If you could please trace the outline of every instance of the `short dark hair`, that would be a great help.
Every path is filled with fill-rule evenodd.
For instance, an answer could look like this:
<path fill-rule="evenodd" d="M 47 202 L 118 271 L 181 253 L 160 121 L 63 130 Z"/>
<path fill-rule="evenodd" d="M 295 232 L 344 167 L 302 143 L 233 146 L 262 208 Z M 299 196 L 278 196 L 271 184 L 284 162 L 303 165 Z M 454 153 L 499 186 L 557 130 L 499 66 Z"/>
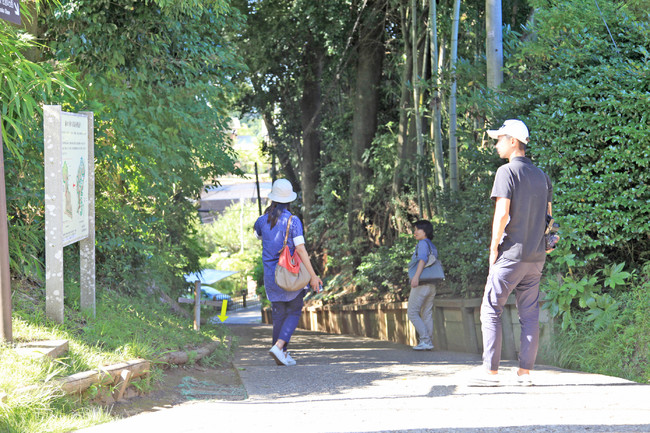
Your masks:
<path fill-rule="evenodd" d="M 417 229 L 420 229 L 424 231 L 428 239 L 431 240 L 433 239 L 433 226 L 431 222 L 427 220 L 419 220 L 414 223 L 414 227 Z"/>

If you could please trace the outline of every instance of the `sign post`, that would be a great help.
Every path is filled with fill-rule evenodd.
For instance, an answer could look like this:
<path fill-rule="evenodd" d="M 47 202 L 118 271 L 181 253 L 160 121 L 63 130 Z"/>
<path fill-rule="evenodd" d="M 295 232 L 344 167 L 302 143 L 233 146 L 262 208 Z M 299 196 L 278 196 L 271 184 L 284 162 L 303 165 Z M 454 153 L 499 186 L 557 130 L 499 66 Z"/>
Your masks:
<path fill-rule="evenodd" d="M 12 316 L 11 285 L 8 242 L 8 225 L 6 199 L 5 178 L 1 121 L 0 124 L 0 335 L 1 341 L 12 342 Z"/>
<path fill-rule="evenodd" d="M 95 194 L 94 150 L 94 116 L 92 112 L 80 112 L 87 116 L 87 159 L 88 163 L 87 182 L 88 227 L 87 236 L 80 241 L 80 307 L 82 311 L 90 312 L 94 318 L 96 313 L 95 282 Z"/>
<path fill-rule="evenodd" d="M 81 303 L 82 310 L 89 311 L 94 317 L 95 311 L 94 182 L 94 150 L 93 117 L 92 113 L 79 114 L 62 112 L 60 106 L 45 106 L 43 110 L 44 114 L 45 197 L 46 275 L 46 316 L 57 323 L 64 323 L 64 278 L 63 247 L 80 241 Z"/>
<path fill-rule="evenodd" d="M 11 285 L 9 261 L 8 240 L 8 226 L 6 200 L 5 179 L 3 148 L 1 121 L 0 122 L 0 341 L 12 342 L 12 326 Z M 21 25 L 20 5 L 18 0 L 0 0 L 0 18 L 16 24 Z"/>
<path fill-rule="evenodd" d="M 21 25 L 20 4 L 20 0 L 0 0 L 0 18 L 11 22 L 16 24 Z"/>

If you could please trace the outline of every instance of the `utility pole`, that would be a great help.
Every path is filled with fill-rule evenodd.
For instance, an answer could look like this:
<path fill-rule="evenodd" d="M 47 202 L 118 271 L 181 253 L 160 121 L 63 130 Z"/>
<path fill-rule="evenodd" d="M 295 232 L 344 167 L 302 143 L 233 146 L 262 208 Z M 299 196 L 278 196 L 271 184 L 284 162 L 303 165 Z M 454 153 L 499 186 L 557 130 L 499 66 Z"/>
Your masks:
<path fill-rule="evenodd" d="M 501 0 L 486 0 L 486 52 L 487 74 L 487 81 L 488 87 L 494 90 L 498 89 L 503 82 L 503 64 L 502 23 L 502 4 Z"/>

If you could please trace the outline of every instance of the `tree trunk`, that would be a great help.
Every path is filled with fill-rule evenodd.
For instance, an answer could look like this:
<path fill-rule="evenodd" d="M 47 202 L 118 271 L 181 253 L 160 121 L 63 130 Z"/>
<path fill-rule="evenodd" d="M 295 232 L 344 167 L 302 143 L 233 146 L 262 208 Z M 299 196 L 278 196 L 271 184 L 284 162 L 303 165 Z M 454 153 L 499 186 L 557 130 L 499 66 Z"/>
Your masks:
<path fill-rule="evenodd" d="M 420 100 L 418 104 L 420 115 L 421 126 L 420 131 L 422 143 L 421 167 L 424 204 L 426 211 L 426 217 L 430 219 L 433 215 L 432 210 L 428 183 L 431 176 L 428 164 L 426 162 L 427 147 L 425 142 L 424 137 L 427 126 L 427 119 L 425 115 L 426 110 L 424 105 L 425 93 L 425 86 L 420 86 Z M 423 83 L 430 78 L 427 71 L 429 52 L 429 38 L 430 34 L 427 30 L 429 23 L 427 22 L 423 28 L 424 38 L 421 59 L 422 64 L 420 77 Z"/>
<path fill-rule="evenodd" d="M 443 152 L 442 140 L 441 99 L 440 95 L 441 77 L 440 71 L 441 67 L 439 61 L 438 50 L 437 27 L 437 17 L 436 0 L 431 0 L 430 11 L 430 28 L 431 36 L 430 40 L 431 48 L 431 69 L 432 75 L 435 85 L 431 101 L 432 122 L 431 123 L 431 137 L 434 143 L 434 150 L 433 154 L 434 158 L 435 175 L 434 177 L 438 193 L 446 191 Z"/>
<path fill-rule="evenodd" d="M 321 80 L 323 65 L 321 47 L 317 45 L 310 32 L 305 51 L 303 69 L 303 92 L 300 104 L 301 112 L 302 140 L 303 138 L 301 173 L 304 213 L 304 223 L 307 227 L 311 220 L 311 211 L 315 201 L 315 192 L 319 181 L 320 167 L 321 138 L 319 129 L 321 120 L 320 114 L 322 101 L 321 86 Z"/>
<path fill-rule="evenodd" d="M 423 219 L 423 206 L 424 188 L 426 188 L 422 165 L 424 153 L 424 143 L 422 133 L 422 120 L 420 114 L 420 85 L 421 79 L 419 74 L 418 59 L 419 59 L 418 50 L 417 19 L 417 0 L 411 0 L 411 43 L 413 68 L 412 75 L 413 95 L 414 117 L 416 132 L 417 153 L 416 166 L 417 195 L 418 203 L 419 218 Z"/>
<path fill-rule="evenodd" d="M 38 13 L 38 8 L 35 0 L 23 0 L 20 5 L 21 11 L 21 22 L 26 32 L 34 36 L 38 42 L 41 42 L 41 38 L 46 28 L 42 22 L 39 26 Z M 43 57 L 43 51 L 40 45 L 39 46 L 27 49 L 24 53 L 25 57 L 29 60 L 36 63 L 42 61 Z M 28 11 L 31 18 L 28 18 L 24 11 Z M 48 6 L 40 5 L 41 9 Z"/>
<path fill-rule="evenodd" d="M 503 58 L 502 35 L 502 9 L 501 0 L 486 0 L 486 51 L 487 73 L 487 86 L 492 89 L 496 89 L 503 83 Z"/>
<path fill-rule="evenodd" d="M 413 65 L 412 58 L 412 51 L 410 45 L 409 30 L 406 18 L 406 6 L 400 7 L 401 15 L 402 33 L 404 41 L 404 54 L 406 59 L 402 73 L 398 134 L 397 141 L 397 150 L 399 158 L 393 178 L 392 193 L 394 198 L 398 198 L 402 192 L 404 164 L 409 160 L 408 155 L 408 108 L 411 103 L 411 96 L 408 85 L 412 72 Z"/>
<path fill-rule="evenodd" d="M 362 236 L 364 230 L 363 217 L 363 192 L 370 179 L 369 167 L 363 160 L 363 155 L 370 147 L 376 132 L 378 119 L 379 89 L 384 51 L 383 37 L 384 33 L 385 13 L 383 1 L 373 1 L 368 3 L 367 14 L 363 20 L 360 29 L 360 38 L 358 50 L 356 89 L 354 100 L 354 109 L 352 129 L 352 140 L 349 195 L 348 202 L 348 225 L 351 244 Z"/>
<path fill-rule="evenodd" d="M 450 118 L 449 135 L 449 148 L 450 188 L 453 194 L 459 191 L 457 156 L 456 123 L 457 123 L 456 104 L 456 92 L 457 88 L 456 75 L 456 70 L 458 43 L 459 20 L 460 14 L 460 0 L 455 0 L 452 31 L 451 56 L 451 61 L 450 68 L 452 76 L 452 82 L 450 94 L 450 105 L 449 114 Z"/>
<path fill-rule="evenodd" d="M 286 179 L 290 181 L 293 186 L 294 190 L 299 191 L 301 184 L 294 170 L 288 151 L 280 146 L 276 129 L 272 117 L 268 112 L 265 111 L 261 113 L 269 135 L 269 141 L 270 141 L 273 154 L 278 157 L 282 171 Z"/>

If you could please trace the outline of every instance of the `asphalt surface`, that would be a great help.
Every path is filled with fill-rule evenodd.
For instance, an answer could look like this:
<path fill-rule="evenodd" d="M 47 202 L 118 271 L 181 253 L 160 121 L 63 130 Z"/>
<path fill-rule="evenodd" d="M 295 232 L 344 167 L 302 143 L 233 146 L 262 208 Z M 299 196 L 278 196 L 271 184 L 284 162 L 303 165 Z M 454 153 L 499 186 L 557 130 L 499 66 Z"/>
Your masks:
<path fill-rule="evenodd" d="M 516 386 L 514 363 L 504 363 L 500 372 L 502 386 L 481 389 L 467 386 L 468 379 L 480 362 L 478 355 L 439 351 L 417 352 L 405 345 L 353 336 L 334 335 L 298 330 L 292 340 L 290 350 L 298 365 L 291 367 L 277 366 L 268 354 L 272 327 L 259 323 L 259 314 L 251 310 L 232 315 L 242 317 L 229 323 L 238 341 L 234 364 L 238 370 L 248 398 L 242 401 L 209 400 L 186 403 L 169 408 L 158 408 L 150 412 L 81 431 L 85 433 L 121 432 L 311 432 L 488 432 L 650 432 L 650 385 L 642 385 L 617 378 L 540 366 L 533 372 L 534 387 Z"/>

